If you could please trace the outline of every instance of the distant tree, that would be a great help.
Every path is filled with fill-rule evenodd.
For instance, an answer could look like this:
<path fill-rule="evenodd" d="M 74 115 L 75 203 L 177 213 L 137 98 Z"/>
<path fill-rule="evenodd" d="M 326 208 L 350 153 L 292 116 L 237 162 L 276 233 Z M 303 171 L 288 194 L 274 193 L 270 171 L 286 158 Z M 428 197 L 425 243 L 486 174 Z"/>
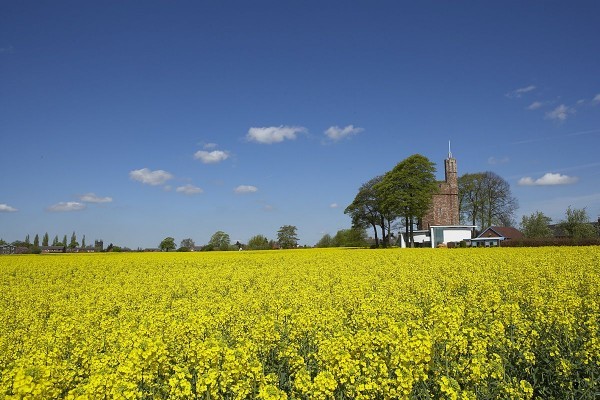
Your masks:
<path fill-rule="evenodd" d="M 459 210 L 462 223 L 467 222 L 478 226 L 482 229 L 495 225 L 506 226 L 512 226 L 514 223 L 514 214 L 519 205 L 517 199 L 513 197 L 508 182 L 498 175 L 491 171 L 469 174 L 465 174 L 458 179 L 459 191 Z"/>
<path fill-rule="evenodd" d="M 39 254 L 41 252 L 39 236 L 37 233 L 34 238 L 33 244 L 31 247 L 31 252 L 35 254 Z"/>
<path fill-rule="evenodd" d="M 31 235 L 27 234 L 24 242 L 25 243 L 25 247 L 30 247 L 31 243 L 30 240 L 30 236 Z"/>
<path fill-rule="evenodd" d="M 187 239 L 183 239 L 180 244 L 180 249 L 181 249 L 185 248 L 189 250 L 193 250 L 195 246 L 195 244 L 194 240 L 190 238 L 185 238 Z"/>
<path fill-rule="evenodd" d="M 431 207 L 433 196 L 439 189 L 435 177 L 435 164 L 420 154 L 414 154 L 399 163 L 390 171 L 385 174 L 381 182 L 375 185 L 375 189 L 381 192 L 383 208 L 389 210 L 394 214 L 404 218 L 406 234 L 410 242 L 410 247 L 414 247 L 413 230 L 418 221 L 424 217 Z"/>
<path fill-rule="evenodd" d="M 163 251 L 168 251 L 176 249 L 175 240 L 173 237 L 165 237 L 167 238 L 163 239 L 159 245 L 159 248 Z M 111 245 L 112 247 L 114 250 L 114 246 Z"/>
<path fill-rule="evenodd" d="M 74 249 L 78 247 L 79 245 L 79 243 L 77 241 L 75 232 L 73 232 L 69 243 L 69 248 Z"/>
<path fill-rule="evenodd" d="M 42 242 L 42 246 L 48 246 L 49 244 L 49 236 L 47 232 L 46 232 L 43 237 Z"/>
<path fill-rule="evenodd" d="M 317 242 L 316 247 L 319 248 L 323 248 L 334 247 L 334 242 L 332 236 L 329 234 L 324 234 L 322 238 Z"/>
<path fill-rule="evenodd" d="M 525 237 L 530 238 L 540 238 L 551 237 L 553 233 L 549 226 L 551 219 L 538 210 L 530 215 L 522 217 L 521 225 L 521 229 Z"/>
<path fill-rule="evenodd" d="M 285 225 L 279 228 L 277 233 L 278 243 L 281 248 L 285 249 L 296 248 L 297 246 L 298 239 L 296 231 L 297 231 L 297 226 Z"/>
<path fill-rule="evenodd" d="M 84 248 L 86 247 L 86 244 L 85 235 L 83 235 L 82 240 L 81 247 Z"/>
<path fill-rule="evenodd" d="M 568 236 L 574 238 L 574 239 L 589 238 L 599 235 L 591 224 L 585 208 L 579 209 L 572 209 L 570 205 L 566 211 L 566 219 L 559 223 L 559 227 L 563 229 Z"/>
<path fill-rule="evenodd" d="M 4 240 L 5 239 L 0 238 L 0 245 L 4 245 L 8 243 Z"/>
<path fill-rule="evenodd" d="M 272 248 L 270 247 L 268 239 L 264 236 L 259 234 L 252 237 L 248 240 L 247 249 L 252 250 L 264 250 Z"/>
<path fill-rule="evenodd" d="M 333 244 L 337 247 L 364 247 L 368 245 L 366 233 L 364 229 L 358 228 L 347 229 L 339 230 L 333 238 Z"/>
<path fill-rule="evenodd" d="M 67 235 L 65 234 L 63 238 L 63 241 L 61 243 L 62 246 L 67 246 Z"/>
<path fill-rule="evenodd" d="M 58 235 L 55 235 L 54 240 L 53 238 L 52 246 L 58 246 L 60 242 L 59 243 Z"/>
<path fill-rule="evenodd" d="M 212 249 L 224 251 L 229 250 L 230 244 L 230 238 L 228 234 L 222 231 L 218 231 L 212 235 L 210 240 L 208 244 Z"/>

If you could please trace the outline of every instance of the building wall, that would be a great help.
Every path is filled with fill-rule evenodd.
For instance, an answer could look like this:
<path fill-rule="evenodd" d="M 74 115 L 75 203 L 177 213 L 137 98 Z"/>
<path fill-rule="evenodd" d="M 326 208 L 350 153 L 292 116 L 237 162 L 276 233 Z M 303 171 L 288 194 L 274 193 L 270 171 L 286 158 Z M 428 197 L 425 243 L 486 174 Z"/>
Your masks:
<path fill-rule="evenodd" d="M 457 164 L 456 160 L 450 155 L 444 162 L 445 170 L 445 180 L 438 182 L 439 192 L 433 196 L 432 206 L 427 214 L 421 221 L 419 229 L 428 229 L 432 226 L 447 225 L 459 225 L 459 219 L 458 181 Z"/>

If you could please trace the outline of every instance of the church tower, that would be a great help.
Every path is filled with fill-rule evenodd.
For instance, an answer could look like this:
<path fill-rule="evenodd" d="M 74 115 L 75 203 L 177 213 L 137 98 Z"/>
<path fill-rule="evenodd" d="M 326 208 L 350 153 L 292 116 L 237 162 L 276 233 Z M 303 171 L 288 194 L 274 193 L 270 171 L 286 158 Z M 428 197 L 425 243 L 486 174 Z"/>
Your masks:
<path fill-rule="evenodd" d="M 445 174 L 445 181 L 438 181 L 438 192 L 433 197 L 431 207 L 429 211 L 421 221 L 419 229 L 428 229 L 432 226 L 438 226 L 459 225 L 458 179 L 457 162 L 452 155 L 449 144 L 448 158 L 444 160 Z"/>

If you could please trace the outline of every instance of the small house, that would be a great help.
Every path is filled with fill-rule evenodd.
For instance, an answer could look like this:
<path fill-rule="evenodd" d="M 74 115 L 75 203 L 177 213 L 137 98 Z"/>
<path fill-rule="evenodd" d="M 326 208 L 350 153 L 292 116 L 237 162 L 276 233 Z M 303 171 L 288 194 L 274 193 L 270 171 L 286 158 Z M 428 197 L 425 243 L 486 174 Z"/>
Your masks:
<path fill-rule="evenodd" d="M 1 245 L 0 246 L 0 254 L 14 254 L 17 247 L 11 244 L 3 244 Z"/>
<path fill-rule="evenodd" d="M 522 239 L 524 236 L 522 232 L 513 227 L 491 226 L 483 231 L 475 238 L 471 240 L 471 247 L 498 247 L 502 241 L 509 240 Z"/>

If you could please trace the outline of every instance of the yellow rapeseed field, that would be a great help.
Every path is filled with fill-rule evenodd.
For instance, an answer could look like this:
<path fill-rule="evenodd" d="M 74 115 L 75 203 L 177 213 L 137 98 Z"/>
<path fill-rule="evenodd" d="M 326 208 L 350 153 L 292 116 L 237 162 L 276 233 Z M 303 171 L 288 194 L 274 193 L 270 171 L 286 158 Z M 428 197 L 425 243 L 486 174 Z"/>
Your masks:
<path fill-rule="evenodd" d="M 593 399 L 600 395 L 600 248 L 596 247 L 520 249 L 513 248 L 479 249 L 302 250 L 254 252 L 0 256 L 0 398 L 13 399 L 426 399 Z"/>

